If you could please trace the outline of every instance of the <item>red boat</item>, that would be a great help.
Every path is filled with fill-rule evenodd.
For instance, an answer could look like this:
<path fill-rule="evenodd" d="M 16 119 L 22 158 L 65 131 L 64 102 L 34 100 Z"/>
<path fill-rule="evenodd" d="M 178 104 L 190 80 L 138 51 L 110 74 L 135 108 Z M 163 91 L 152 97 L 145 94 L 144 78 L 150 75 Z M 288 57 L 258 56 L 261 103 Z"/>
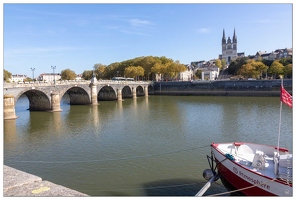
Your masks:
<path fill-rule="evenodd" d="M 211 157 L 207 156 L 211 169 L 204 170 L 203 175 L 208 182 L 195 196 L 202 196 L 211 183 L 221 178 L 221 180 L 226 189 L 231 193 L 235 193 L 235 195 L 258 196 L 293 196 L 292 176 L 293 166 L 293 157 L 289 150 L 279 147 L 280 139 L 281 116 L 282 106 L 282 102 L 292 108 L 292 97 L 283 87 L 283 79 L 281 80 L 280 95 L 280 117 L 278 139 L 278 146 L 273 146 L 244 142 L 214 143 L 211 144 Z"/>
<path fill-rule="evenodd" d="M 293 196 L 292 177 L 292 168 L 293 164 L 292 160 L 292 156 L 287 149 L 266 145 L 243 142 L 232 142 L 230 143 L 211 143 L 211 149 L 212 153 L 211 160 L 216 163 L 217 172 L 223 184 L 230 192 L 234 192 L 237 194 L 249 196 Z M 213 173 L 216 170 L 211 166 Z"/>

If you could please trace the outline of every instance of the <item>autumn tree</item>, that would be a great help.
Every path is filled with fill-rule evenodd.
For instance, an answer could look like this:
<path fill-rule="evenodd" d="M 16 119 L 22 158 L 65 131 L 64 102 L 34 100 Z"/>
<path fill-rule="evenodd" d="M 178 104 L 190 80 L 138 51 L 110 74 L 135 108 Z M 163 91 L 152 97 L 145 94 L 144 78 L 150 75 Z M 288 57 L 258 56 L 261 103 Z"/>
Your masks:
<path fill-rule="evenodd" d="M 145 71 L 143 67 L 139 66 L 132 66 L 125 68 L 124 72 L 124 76 L 127 77 L 135 78 L 139 76 L 144 76 L 144 71 Z"/>
<path fill-rule="evenodd" d="M 216 59 L 215 61 L 215 65 L 219 68 L 221 69 L 222 67 L 222 63 L 220 59 Z"/>
<path fill-rule="evenodd" d="M 155 63 L 157 63 L 157 58 L 156 58 L 152 56 L 149 56 L 142 58 L 139 64 L 139 65 L 143 67 L 145 71 L 145 75 L 144 75 L 146 78 L 146 80 L 149 80 L 152 72 L 151 70 Z"/>
<path fill-rule="evenodd" d="M 98 63 L 96 64 L 95 64 L 93 68 L 94 68 L 94 73 L 97 79 L 101 79 L 104 75 L 106 67 L 107 66 L 99 63 Z"/>
<path fill-rule="evenodd" d="M 264 64 L 264 63 L 260 61 L 256 61 L 254 64 L 256 69 L 260 75 L 261 79 L 264 72 L 265 73 L 267 74 L 268 66 Z"/>
<path fill-rule="evenodd" d="M 161 76 L 161 74 L 165 74 L 167 71 L 167 69 L 168 65 L 166 64 L 162 64 L 162 62 L 157 62 L 157 64 L 156 62 L 152 68 L 151 67 L 151 72 Z"/>
<path fill-rule="evenodd" d="M 61 73 L 61 79 L 64 80 L 74 80 L 76 77 L 76 73 L 73 71 L 69 69 L 64 69 L 66 70 L 62 70 Z"/>
<path fill-rule="evenodd" d="M 254 78 L 258 75 L 258 71 L 257 73 L 256 68 L 254 62 L 256 61 L 251 60 L 249 61 L 245 64 L 240 67 L 237 72 L 238 75 L 241 75 L 245 77 L 250 77 Z"/>
<path fill-rule="evenodd" d="M 270 72 L 273 76 L 277 77 L 279 75 L 284 75 L 284 66 L 277 60 L 275 60 L 271 65 L 269 69 L 269 74 Z"/>
<path fill-rule="evenodd" d="M 82 74 L 82 78 L 85 80 L 91 80 L 91 79 L 93 76 L 93 70 L 85 70 Z"/>
<path fill-rule="evenodd" d="M 222 67 L 225 67 L 226 65 L 226 60 L 224 59 L 222 59 L 221 62 Z"/>
<path fill-rule="evenodd" d="M 187 70 L 187 67 L 179 62 L 180 61 L 175 61 L 177 62 L 173 62 L 169 65 L 168 65 L 167 69 L 170 76 L 170 78 L 175 78 L 182 72 L 183 72 Z"/>
<path fill-rule="evenodd" d="M 8 82 L 10 78 L 11 80 L 12 76 L 12 75 L 9 71 L 5 70 L 4 69 L 4 73 L 3 77 L 5 82 Z"/>

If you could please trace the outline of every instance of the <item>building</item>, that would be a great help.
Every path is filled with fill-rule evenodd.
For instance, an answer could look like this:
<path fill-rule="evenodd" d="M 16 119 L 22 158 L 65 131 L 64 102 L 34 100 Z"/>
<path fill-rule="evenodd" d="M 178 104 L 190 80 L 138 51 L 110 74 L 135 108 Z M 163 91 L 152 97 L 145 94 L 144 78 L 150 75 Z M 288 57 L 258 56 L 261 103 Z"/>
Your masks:
<path fill-rule="evenodd" d="M 237 53 L 237 37 L 234 28 L 234 32 L 233 34 L 232 41 L 229 36 L 226 42 L 225 31 L 223 28 L 222 45 L 222 54 L 219 55 L 219 58 L 220 60 L 224 59 L 228 65 L 231 61 L 232 60 L 234 60 L 239 57 L 244 57 L 244 53 Z"/>
<path fill-rule="evenodd" d="M 12 75 L 10 79 L 8 80 L 11 82 L 15 82 L 16 83 L 21 82 L 25 82 L 27 78 L 27 75 L 23 75 L 15 74 L 17 75 Z"/>
<path fill-rule="evenodd" d="M 43 73 L 42 75 L 41 73 L 37 79 L 40 81 L 45 82 L 53 82 L 61 79 L 61 77 L 60 73 Z"/>

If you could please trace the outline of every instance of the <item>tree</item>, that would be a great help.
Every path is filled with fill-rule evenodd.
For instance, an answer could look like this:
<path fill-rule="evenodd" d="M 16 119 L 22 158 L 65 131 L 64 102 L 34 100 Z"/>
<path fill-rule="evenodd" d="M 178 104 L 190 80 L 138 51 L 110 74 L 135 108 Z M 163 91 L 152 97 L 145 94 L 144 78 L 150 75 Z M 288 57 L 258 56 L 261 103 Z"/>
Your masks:
<path fill-rule="evenodd" d="M 216 59 L 215 61 L 215 65 L 219 68 L 221 69 L 222 67 L 222 63 L 220 59 Z"/>
<path fill-rule="evenodd" d="M 257 73 L 258 74 L 255 67 L 252 62 L 248 62 L 247 64 L 242 65 L 239 69 L 237 73 L 239 75 L 241 75 L 245 77 L 252 77 L 252 78 L 256 77 Z"/>
<path fill-rule="evenodd" d="M 236 60 L 231 61 L 231 62 L 228 68 L 228 73 L 234 75 L 236 75 L 240 67 L 241 67 L 245 64 L 247 63 L 248 58 L 246 57 L 239 57 L 241 58 L 237 58 Z"/>
<path fill-rule="evenodd" d="M 285 66 L 284 67 L 283 72 L 284 70 L 284 75 L 288 78 L 292 78 L 292 64 L 288 64 Z"/>
<path fill-rule="evenodd" d="M 93 76 L 93 71 L 91 70 L 85 70 L 82 74 L 82 78 L 85 80 L 91 80 L 91 79 Z"/>
<path fill-rule="evenodd" d="M 140 62 L 136 64 L 142 66 L 144 68 L 145 72 L 146 81 L 147 79 L 148 81 L 151 74 L 152 71 L 151 70 L 154 65 L 157 61 L 153 56 L 149 56 L 142 58 Z"/>
<path fill-rule="evenodd" d="M 195 73 L 195 76 L 200 79 L 202 78 L 202 70 L 198 70 L 198 68 Z"/>
<path fill-rule="evenodd" d="M 222 67 L 225 67 L 226 65 L 226 60 L 224 59 L 222 59 L 221 62 Z"/>
<path fill-rule="evenodd" d="M 126 68 L 125 67 L 124 73 L 125 77 L 128 77 L 135 78 L 139 76 L 143 76 L 144 75 L 144 71 L 145 71 L 143 67 L 139 66 L 131 66 Z"/>
<path fill-rule="evenodd" d="M 61 79 L 64 80 L 74 80 L 76 77 L 76 73 L 73 71 L 69 69 L 64 69 L 66 70 L 62 70 L 61 73 Z"/>
<path fill-rule="evenodd" d="M 94 72 L 97 79 L 101 79 L 104 75 L 105 70 L 107 66 L 99 63 L 98 63 L 94 65 Z"/>
<path fill-rule="evenodd" d="M 284 66 L 277 60 L 275 60 L 271 65 L 269 69 L 269 74 L 270 72 L 273 76 L 277 77 L 279 75 L 284 75 Z"/>
<path fill-rule="evenodd" d="M 254 63 L 255 65 L 256 70 L 259 72 L 261 78 L 262 78 L 263 72 L 267 73 L 268 67 L 269 66 L 266 66 L 263 62 L 259 61 L 257 61 Z"/>
<path fill-rule="evenodd" d="M 183 72 L 187 70 L 187 67 L 185 65 L 181 64 L 180 63 L 178 60 L 175 62 L 171 62 L 166 68 L 166 73 L 168 74 L 169 78 L 176 78 L 179 74 L 179 73 Z"/>
<path fill-rule="evenodd" d="M 8 82 L 10 78 L 11 80 L 12 76 L 12 75 L 9 71 L 5 70 L 4 71 L 4 76 L 3 77 L 5 82 Z"/>
<path fill-rule="evenodd" d="M 157 62 L 157 64 L 156 62 L 152 68 L 151 67 L 151 72 L 156 74 L 159 75 L 163 74 L 163 75 L 165 74 L 167 70 L 167 66 L 166 64 L 162 64 L 162 62 Z"/>

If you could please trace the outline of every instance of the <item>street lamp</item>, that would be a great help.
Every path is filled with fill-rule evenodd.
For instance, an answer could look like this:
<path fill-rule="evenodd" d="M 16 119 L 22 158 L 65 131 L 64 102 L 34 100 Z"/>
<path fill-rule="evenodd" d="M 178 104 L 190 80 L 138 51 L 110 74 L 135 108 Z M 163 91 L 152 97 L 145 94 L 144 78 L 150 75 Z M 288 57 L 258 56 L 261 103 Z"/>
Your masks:
<path fill-rule="evenodd" d="M 51 66 L 51 68 L 53 69 L 54 81 L 54 85 L 55 83 L 55 72 L 54 72 L 56 68 L 56 66 Z"/>
<path fill-rule="evenodd" d="M 35 68 L 31 68 L 31 69 L 33 73 L 33 82 L 35 82 L 34 78 L 34 74 Z"/>

